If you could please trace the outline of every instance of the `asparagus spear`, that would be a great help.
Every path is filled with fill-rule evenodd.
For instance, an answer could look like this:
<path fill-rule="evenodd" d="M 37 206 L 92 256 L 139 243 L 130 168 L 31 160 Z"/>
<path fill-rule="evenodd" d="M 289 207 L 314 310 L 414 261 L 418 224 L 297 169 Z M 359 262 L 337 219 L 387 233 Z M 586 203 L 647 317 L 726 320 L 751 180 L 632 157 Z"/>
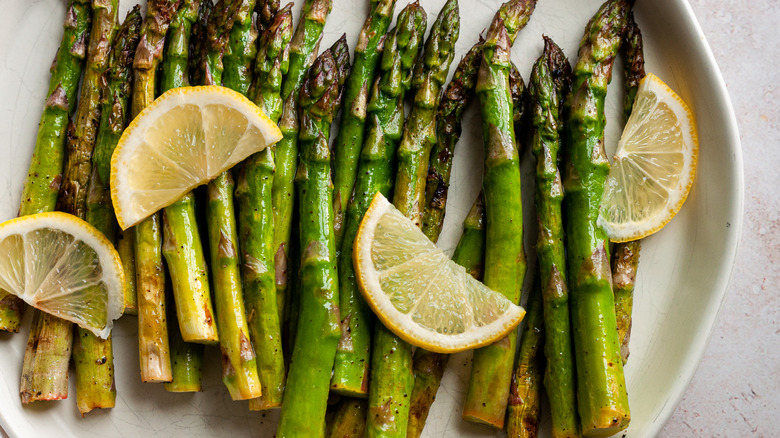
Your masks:
<path fill-rule="evenodd" d="M 74 163 L 70 161 L 73 155 L 69 153 L 66 176 L 72 165 L 80 167 L 79 174 L 87 173 L 91 176 L 86 180 L 87 189 L 73 190 L 78 198 L 84 198 L 84 218 L 104 234 L 112 243 L 116 239 L 116 224 L 111 204 L 108 185 L 101 180 L 93 162 L 102 157 L 93 156 L 102 123 L 102 102 L 107 100 L 106 93 L 111 90 L 106 86 L 110 67 L 118 58 L 129 67 L 129 62 L 123 60 L 133 51 L 141 21 L 139 11 L 131 12 L 120 30 L 119 38 L 114 39 L 118 28 L 118 0 L 93 2 L 93 24 L 88 51 L 87 71 L 82 85 L 78 116 L 81 112 L 82 103 L 90 102 L 90 115 L 84 120 L 77 118 L 76 123 L 87 123 L 86 127 L 76 126 L 77 136 L 75 149 L 81 150 L 80 159 L 85 161 Z M 115 406 L 116 392 L 114 377 L 113 350 L 112 337 L 102 339 L 77 326 L 72 353 L 76 374 L 77 407 L 82 415 L 96 408 L 111 408 Z M 76 182 L 79 186 L 85 179 L 72 179 L 66 177 L 65 181 Z"/>
<path fill-rule="evenodd" d="M 435 141 L 435 114 L 440 100 L 441 90 L 454 55 L 453 48 L 458 37 L 460 20 L 457 1 L 446 2 L 433 25 L 424 50 L 414 72 L 412 84 L 416 88 L 414 103 L 410 114 L 406 121 L 398 153 L 398 172 L 396 176 L 393 201 L 395 206 L 406 216 L 419 225 L 421 221 L 424 188 L 431 147 Z M 374 365 L 372 369 L 372 385 L 368 401 L 373 412 L 381 413 L 369 416 L 369 430 L 377 436 L 406 436 L 409 418 L 410 400 L 414 384 L 412 369 L 411 346 L 401 341 L 382 326 L 378 328 L 374 338 Z M 384 375 L 393 375 L 392 379 L 399 383 L 393 385 L 373 385 L 373 382 L 381 382 Z M 382 406 L 389 406 L 396 414 L 382 417 Z M 376 358 L 385 356 L 386 360 Z"/>
<path fill-rule="evenodd" d="M 420 436 L 439 387 L 446 365 L 449 356 L 418 349 L 413 357 L 415 381 L 412 394 L 409 423 L 407 429 L 407 437 L 416 438 Z M 483 198 L 481 193 L 472 207 L 463 224 L 464 230 L 453 255 L 453 261 L 464 267 L 468 273 L 477 279 L 481 280 L 484 268 L 485 234 L 485 223 Z"/>
<path fill-rule="evenodd" d="M 220 333 L 219 340 L 222 353 L 223 381 L 234 400 L 254 399 L 262 394 L 257 369 L 255 353 L 250 340 L 240 276 L 237 229 L 233 194 L 235 186 L 231 171 L 226 171 L 208 184 L 208 201 L 207 216 L 211 264 L 215 293 L 217 326 Z M 251 20 L 249 13 L 254 5 L 245 0 L 220 0 L 210 15 L 206 32 L 208 39 L 202 48 L 202 63 L 206 85 L 217 85 L 222 83 L 223 71 L 223 55 L 231 42 L 230 37 L 234 25 L 242 26 L 241 20 Z M 234 90 L 241 89 L 239 82 L 250 83 L 235 75 L 225 85 Z M 234 41 L 234 49 L 240 44 Z M 247 41 L 243 36 L 237 40 Z"/>
<path fill-rule="evenodd" d="M 280 0 L 258 0 L 255 5 L 255 12 L 257 15 L 257 26 L 258 32 L 262 34 L 271 26 L 279 12 L 280 4 Z"/>
<path fill-rule="evenodd" d="M 128 230 L 119 230 L 117 240 L 117 251 L 121 259 L 125 276 L 124 299 L 124 314 L 134 315 L 138 315 L 136 278 L 135 259 L 135 252 L 134 229 Z"/>
<path fill-rule="evenodd" d="M 436 141 L 436 113 L 439 103 L 442 89 L 448 73 L 450 64 L 454 56 L 454 46 L 459 36 L 460 20 L 457 0 L 447 0 L 432 27 L 422 56 L 416 66 L 412 80 L 412 85 L 416 90 L 412 109 L 405 123 L 403 136 L 398 150 L 398 170 L 394 192 L 393 202 L 400 212 L 421 227 L 422 219 L 422 208 L 424 204 L 424 192 L 431 149 Z"/>
<path fill-rule="evenodd" d="M 293 213 L 294 197 L 293 181 L 298 159 L 298 94 L 306 72 L 315 57 L 326 19 L 331 9 L 331 0 L 304 0 L 301 17 L 289 46 L 289 68 L 282 84 L 282 93 L 283 108 L 279 126 L 284 138 L 275 146 L 275 170 L 272 193 L 274 216 L 274 249 L 277 295 L 277 304 L 280 309 L 284 309 L 288 282 L 289 248 Z"/>
<path fill-rule="evenodd" d="M 100 115 L 101 80 L 108 63 L 108 51 L 116 31 L 117 11 L 117 2 L 104 2 L 93 0 L 92 5 L 93 20 L 87 50 L 87 62 L 74 123 L 68 127 L 67 149 L 67 160 L 56 208 L 85 219 L 87 188 L 91 171 L 91 161 Z M 73 335 L 72 324 L 49 315 L 41 315 L 30 334 L 25 355 L 21 393 L 25 394 L 47 383 L 62 388 L 64 398 L 67 394 L 68 371 Z M 96 359 L 93 355 L 102 353 L 94 349 L 111 349 L 110 340 L 100 343 L 95 339 L 93 343 L 87 340 L 86 345 L 76 345 L 79 355 L 76 359 L 78 401 L 77 405 L 82 413 L 88 412 L 92 405 L 111 407 L 113 402 L 110 390 L 113 384 L 113 364 L 88 370 L 82 365 Z M 89 381 L 93 376 L 85 375 L 86 371 L 97 373 L 94 388 L 90 387 Z M 109 394 L 100 393 L 100 387 L 108 389 Z M 47 335 L 61 338 L 56 340 L 45 339 Z"/>
<path fill-rule="evenodd" d="M 621 50 L 624 59 L 625 85 L 626 94 L 624 100 L 624 115 L 626 119 L 630 116 L 640 81 L 645 75 L 643 47 L 643 41 L 641 32 L 634 18 L 633 10 L 628 13 L 626 29 L 621 46 Z"/>
<path fill-rule="evenodd" d="M 558 168 L 558 161 L 563 123 L 563 103 L 571 85 L 571 68 L 563 52 L 551 39 L 544 37 L 544 52 L 534 65 L 530 85 L 530 91 L 533 131 L 532 151 L 537 161 L 536 170 L 536 191 L 535 195 L 539 229 L 537 249 L 543 293 L 544 325 L 550 329 L 545 332 L 545 355 L 547 359 L 545 371 L 545 384 L 550 402 L 553 436 L 578 436 L 578 426 L 574 363 L 563 240 L 563 223 L 561 213 L 561 203 L 563 199 L 563 189 Z"/>
<path fill-rule="evenodd" d="M 366 400 L 354 398 L 344 398 L 338 404 L 332 417 L 328 420 L 325 435 L 326 438 L 362 438 L 365 432 L 367 412 L 367 404 Z"/>
<path fill-rule="evenodd" d="M 274 18 L 273 22 L 260 37 L 257 50 L 257 56 L 255 60 L 255 75 L 253 86 L 255 93 L 250 96 L 257 105 L 264 110 L 271 120 L 277 123 L 281 117 L 283 101 L 281 94 L 283 77 L 287 73 L 289 66 L 289 43 L 292 37 L 292 3 L 288 3 Z"/>
<path fill-rule="evenodd" d="M 639 240 L 628 242 L 614 244 L 612 263 L 613 288 L 618 336 L 620 342 L 621 358 L 624 365 L 629 356 L 629 344 L 632 322 L 631 318 L 633 301 L 633 293 L 641 246 L 641 242 Z"/>
<path fill-rule="evenodd" d="M 76 94 L 81 76 L 86 52 L 86 44 L 91 18 L 91 9 L 89 0 L 70 0 L 67 5 L 62 40 L 54 62 L 47 97 L 42 115 L 33 155 L 21 198 L 19 214 L 21 216 L 54 210 L 60 185 L 65 153 L 64 141 L 68 117 L 76 107 Z M 23 312 L 26 307 L 21 299 L 0 290 L 0 330 L 17 333 L 19 329 Z"/>
<path fill-rule="evenodd" d="M 171 305 L 175 308 L 185 308 L 196 303 L 191 297 L 201 295 L 210 295 L 206 263 L 195 213 L 195 202 L 193 193 L 188 193 L 179 200 L 163 210 L 163 239 L 162 252 L 168 266 L 174 299 L 167 299 L 167 305 Z M 162 92 L 188 85 L 188 69 L 189 43 L 193 25 L 197 18 L 200 0 L 183 0 L 172 20 L 167 33 L 160 77 Z M 204 349 L 203 345 L 185 342 L 176 311 L 170 308 L 167 312 L 169 324 L 169 344 L 171 355 L 172 381 L 165 383 L 165 389 L 170 392 L 195 392 L 201 390 L 201 371 Z"/>
<path fill-rule="evenodd" d="M 483 118 L 483 136 L 485 147 L 485 171 L 483 182 L 487 223 L 485 274 L 484 281 L 487 286 L 503 294 L 515 303 L 519 303 L 526 267 L 523 247 L 521 190 L 518 152 L 516 146 L 509 78 L 511 66 L 509 57 L 514 37 L 531 16 L 536 0 L 510 0 L 501 7 L 492 22 L 483 45 L 482 58 L 476 89 Z M 498 428 L 503 428 L 516 344 L 516 331 L 489 346 L 475 350 L 463 415 L 464 419 L 489 425 Z"/>
<path fill-rule="evenodd" d="M 394 29 L 387 34 L 379 72 L 372 86 L 370 101 L 366 104 L 367 121 L 366 140 L 361 152 L 358 175 L 353 196 L 350 200 L 346 212 L 344 234 L 339 262 L 340 309 L 342 320 L 342 333 L 336 357 L 331 389 L 338 393 L 365 397 L 369 391 L 368 377 L 370 354 L 372 315 L 358 289 L 351 257 L 354 239 L 361 220 L 377 191 L 389 197 L 393 182 L 394 160 L 397 145 L 402 133 L 404 97 L 411 83 L 412 68 L 422 45 L 426 25 L 425 14 L 418 3 L 412 3 L 401 11 Z"/>
<path fill-rule="evenodd" d="M 444 94 L 438 109 L 436 131 L 437 141 L 431 152 L 425 191 L 425 199 L 422 230 L 433 242 L 437 241 L 443 224 L 454 151 L 461 134 L 461 117 L 470 100 L 473 95 L 477 77 L 477 73 L 481 59 L 482 44 L 478 43 L 469 50 L 457 66 L 452 79 L 445 90 Z"/>
<path fill-rule="evenodd" d="M 631 317 L 633 301 L 633 293 L 641 246 L 640 241 L 614 243 L 612 263 L 613 288 L 618 332 L 621 348 L 621 357 L 624 365 L 629 357 L 629 343 L 631 328 Z M 625 85 L 626 93 L 624 104 L 624 113 L 626 120 L 630 116 L 639 83 L 645 75 L 642 38 L 641 33 L 634 19 L 633 12 L 629 12 L 626 32 L 621 47 L 624 56 L 626 81 Z"/>
<path fill-rule="evenodd" d="M 277 303 L 273 246 L 273 214 L 271 194 L 274 174 L 274 147 L 270 147 L 248 158 L 239 169 L 237 186 L 235 195 L 238 202 L 239 237 L 242 262 L 242 276 L 250 335 L 255 348 L 259 378 L 263 389 L 261 397 L 249 401 L 250 410 L 263 410 L 279 407 L 282 402 L 285 379 L 285 369 L 281 341 L 280 314 Z M 255 102 L 275 123 L 281 115 L 281 88 L 282 78 L 289 65 L 287 47 L 292 35 L 292 22 L 291 3 L 280 11 L 260 38 L 255 65 L 255 77 L 253 85 L 257 95 Z"/>
<path fill-rule="evenodd" d="M 542 352 L 542 347 L 545 342 L 546 327 L 543 320 L 544 312 L 541 286 L 537 277 L 527 303 L 527 313 L 522 333 L 517 367 L 512 377 L 508 407 L 507 436 L 514 438 L 537 438 L 541 412 L 541 402 L 542 376 L 544 368 L 544 356 Z M 577 436 L 575 428 L 574 433 L 564 436 Z M 554 436 L 563 436 L 554 432 Z"/>
<path fill-rule="evenodd" d="M 340 332 L 338 302 L 338 283 L 332 205 L 330 153 L 328 139 L 335 108 L 341 96 L 341 86 L 349 70 L 349 58 L 345 35 L 331 47 L 321 54 L 310 68 L 300 89 L 301 129 L 300 134 L 301 156 L 296 181 L 300 198 L 301 280 L 300 315 L 295 345 L 290 366 L 277 437 L 324 437 L 326 407 L 330 379 Z"/>
<path fill-rule="evenodd" d="M 237 10 L 234 24 L 230 33 L 227 49 L 224 55 L 224 64 L 223 83 L 228 87 L 246 96 L 253 79 L 252 65 L 256 52 L 255 40 L 257 39 L 258 33 L 253 21 L 252 16 L 255 5 L 255 0 L 242 0 Z"/>
<path fill-rule="evenodd" d="M 165 307 L 165 272 L 162 260 L 162 233 L 160 216 L 158 212 L 135 227 L 135 254 L 139 328 L 138 332 L 141 379 L 146 382 L 167 382 L 172 379 Z M 155 75 L 163 53 L 165 35 L 171 20 L 181 0 L 149 0 L 145 18 L 141 31 L 141 39 L 136 51 L 134 61 L 134 83 L 131 108 L 131 118 L 135 117 L 154 100 L 156 87 Z"/>
<path fill-rule="evenodd" d="M 382 43 L 393 16 L 396 0 L 383 0 L 372 3 L 370 12 L 359 35 L 352 70 L 344 91 L 344 101 L 348 106 L 341 119 L 339 133 L 334 146 L 334 228 L 336 235 L 336 247 L 341 250 L 341 243 L 344 233 L 344 218 L 347 203 L 352 195 L 357 173 L 359 156 L 363 143 L 366 114 L 366 104 L 369 98 L 369 91 L 375 77 L 377 64 L 380 60 Z M 350 253 L 345 257 L 351 257 Z"/>
<path fill-rule="evenodd" d="M 579 49 L 579 59 L 574 69 L 572 104 L 567 127 L 566 158 L 564 180 L 564 213 L 566 217 L 567 268 L 569 273 L 570 301 L 576 358 L 578 404 L 582 433 L 586 436 L 605 436 L 614 434 L 628 426 L 630 417 L 615 317 L 606 232 L 595 223 L 605 180 L 610 169 L 604 150 L 604 101 L 611 74 L 613 62 L 623 34 L 630 5 L 626 0 L 608 0 L 589 22 Z"/>

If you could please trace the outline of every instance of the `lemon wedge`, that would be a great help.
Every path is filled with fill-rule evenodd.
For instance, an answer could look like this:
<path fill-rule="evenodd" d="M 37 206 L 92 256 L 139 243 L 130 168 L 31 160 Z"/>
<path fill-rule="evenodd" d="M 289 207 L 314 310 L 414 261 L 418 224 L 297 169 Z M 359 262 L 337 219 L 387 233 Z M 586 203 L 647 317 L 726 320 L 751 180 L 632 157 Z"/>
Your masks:
<path fill-rule="evenodd" d="M 124 307 L 124 273 L 118 253 L 102 233 L 84 221 L 72 215 L 59 212 L 51 212 L 20 217 L 0 224 L 0 288 L 20 298 L 33 307 L 65 320 L 72 322 L 104 339 L 108 337 L 113 325 L 113 321 L 122 315 Z"/>
<path fill-rule="evenodd" d="M 604 227 L 611 241 L 622 242 L 640 239 L 656 232 L 668 223 L 679 211 L 689 194 L 696 172 L 698 153 L 698 138 L 694 116 L 684 101 L 654 74 L 648 74 L 640 83 L 631 114 L 620 139 L 606 183 L 597 224 Z"/>
<path fill-rule="evenodd" d="M 138 115 L 125 130 L 118 143 L 111 160 L 111 196 L 119 224 L 124 230 L 138 223 L 160 209 L 174 202 L 197 186 L 206 183 L 249 156 L 282 139 L 281 131 L 259 108 L 241 94 L 224 87 L 214 86 L 176 88 L 164 93 Z"/>
<path fill-rule="evenodd" d="M 355 239 L 353 257 L 358 285 L 369 305 L 385 326 L 401 338 L 412 344 L 435 352 L 452 353 L 490 344 L 503 337 L 518 325 L 525 313 L 524 309 L 475 279 L 437 248 L 410 220 L 405 217 L 378 192 L 363 218 Z"/>

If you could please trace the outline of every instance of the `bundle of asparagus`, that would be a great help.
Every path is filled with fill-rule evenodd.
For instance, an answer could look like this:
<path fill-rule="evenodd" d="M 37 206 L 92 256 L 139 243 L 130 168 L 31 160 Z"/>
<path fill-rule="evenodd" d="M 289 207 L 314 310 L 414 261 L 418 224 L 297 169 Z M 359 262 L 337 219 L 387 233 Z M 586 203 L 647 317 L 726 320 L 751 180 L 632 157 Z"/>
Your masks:
<path fill-rule="evenodd" d="M 512 43 L 533 13 L 536 0 L 510 0 L 499 8 L 485 37 L 465 55 L 442 94 L 461 24 L 457 0 L 445 2 L 422 49 L 427 16 L 418 2 L 409 4 L 399 14 L 395 28 L 388 32 L 396 0 L 373 0 L 358 41 L 351 70 L 345 35 L 315 60 L 331 0 L 306 0 L 294 35 L 292 5 L 263 0 L 149 0 L 144 21 L 137 6 L 118 27 L 117 0 L 70 0 L 63 39 L 56 63 L 19 215 L 59 208 L 86 219 L 116 243 L 128 273 L 127 314 L 137 306 L 142 381 L 165 382 L 169 391 L 200 391 L 204 344 L 221 344 L 224 383 L 234 399 L 250 399 L 251 410 L 282 407 L 278 436 L 420 436 L 446 366 L 447 356 L 413 348 L 376 322 L 359 294 L 351 256 L 358 227 L 375 193 L 393 194 L 393 203 L 435 243 L 442 229 L 454 151 L 460 136 L 462 114 L 473 93 L 480 97 L 486 158 L 483 190 L 466 219 L 453 259 L 487 284 L 518 303 L 525 273 L 517 132 L 526 107 L 522 80 L 509 58 Z M 501 429 L 509 406 L 509 436 L 536 436 L 542 375 L 550 402 L 554 437 L 612 433 L 627 426 L 629 418 L 621 365 L 627 359 L 631 300 L 640 242 L 617 244 L 613 249 L 614 304 L 605 234 L 592 223 L 608 166 L 603 154 L 604 97 L 616 52 L 622 46 L 628 74 L 625 113 L 629 114 L 639 79 L 644 75 L 642 41 L 627 0 L 608 0 L 588 25 L 573 75 L 563 52 L 548 38 L 530 79 L 530 105 L 537 170 L 540 275 L 528 301 L 528 314 L 515 373 L 516 334 L 475 352 L 463 417 Z M 161 93 L 191 82 L 225 86 L 249 97 L 281 128 L 284 138 L 208 184 L 208 247 L 203 249 L 194 192 L 138 225 L 132 234 L 118 233 L 108 191 L 110 159 L 126 124 Z M 23 402 L 66 397 L 72 333 L 70 324 L 36 311 L 21 382 Z M 79 329 L 73 347 L 80 412 L 114 405 L 112 344 Z M 17 332 L 23 305 L 0 291 L 0 329 Z M 345 109 L 331 155 L 328 135 L 343 99 Z M 345 396 L 325 425 L 328 393 Z M 299 228 L 300 259 L 290 259 L 291 231 Z M 564 185 L 557 167 L 560 147 L 567 148 Z M 292 299 L 298 302 L 292 329 L 283 327 Z M 283 352 L 282 333 L 296 332 L 293 350 Z M 77 107 L 64 155 L 65 121 Z M 404 121 L 405 96 L 414 95 L 411 111 Z M 87 59 L 79 103 L 75 93 Z M 173 294 L 166 294 L 166 271 Z M 562 201 L 569 220 L 562 223 Z"/>

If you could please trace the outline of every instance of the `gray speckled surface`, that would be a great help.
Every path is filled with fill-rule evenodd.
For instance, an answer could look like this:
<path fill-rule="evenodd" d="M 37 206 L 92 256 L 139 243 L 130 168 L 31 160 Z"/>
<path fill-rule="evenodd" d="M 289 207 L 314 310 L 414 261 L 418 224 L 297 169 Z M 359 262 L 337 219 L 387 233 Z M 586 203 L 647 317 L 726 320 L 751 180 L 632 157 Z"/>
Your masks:
<path fill-rule="evenodd" d="M 780 434 L 780 314 L 780 300 L 777 293 L 780 282 L 780 200 L 777 190 L 777 166 L 780 161 L 780 107 L 776 104 L 780 95 L 780 74 L 775 64 L 780 57 L 780 7 L 776 0 L 689 0 L 713 51 L 729 91 L 738 121 L 743 150 L 745 178 L 745 205 L 743 234 L 733 277 L 709 345 L 700 366 L 676 411 L 661 435 L 672 437 L 770 437 Z"/>

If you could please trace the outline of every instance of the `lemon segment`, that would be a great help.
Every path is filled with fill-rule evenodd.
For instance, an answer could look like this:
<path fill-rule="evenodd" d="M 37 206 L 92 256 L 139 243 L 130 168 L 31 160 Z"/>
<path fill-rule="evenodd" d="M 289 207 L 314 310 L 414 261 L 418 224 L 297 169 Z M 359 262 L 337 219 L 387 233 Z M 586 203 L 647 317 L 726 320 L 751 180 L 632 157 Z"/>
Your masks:
<path fill-rule="evenodd" d="M 353 257 L 358 284 L 369 305 L 385 326 L 408 343 L 436 352 L 452 353 L 487 345 L 503 337 L 521 322 L 525 311 L 500 294 L 488 288 L 468 274 L 465 269 L 451 260 L 428 239 L 416 226 L 389 203 L 381 194 L 377 193 L 362 221 L 355 240 Z"/>
<path fill-rule="evenodd" d="M 197 186 L 206 183 L 249 156 L 279 141 L 282 137 L 280 130 L 259 108 L 241 94 L 220 86 L 198 86 L 173 89 L 163 94 L 137 116 L 123 133 L 111 159 L 111 194 L 119 224 L 124 230 L 136 224 L 160 209 L 174 202 Z"/>
<path fill-rule="evenodd" d="M 698 139 L 694 117 L 691 111 L 682 99 L 655 75 L 649 73 L 640 83 L 630 117 L 621 136 L 605 186 L 598 222 L 606 231 L 611 241 L 622 242 L 640 239 L 656 232 L 668 223 L 678 212 L 687 198 L 694 180 L 698 155 Z"/>
<path fill-rule="evenodd" d="M 111 243 L 96 229 L 84 221 L 72 215 L 59 212 L 50 212 L 21 217 L 0 224 L 0 288 L 20 298 L 31 306 L 65 320 L 72 322 L 104 339 L 108 337 L 113 325 L 113 321 L 121 316 L 124 308 L 124 274 L 119 256 Z"/>

